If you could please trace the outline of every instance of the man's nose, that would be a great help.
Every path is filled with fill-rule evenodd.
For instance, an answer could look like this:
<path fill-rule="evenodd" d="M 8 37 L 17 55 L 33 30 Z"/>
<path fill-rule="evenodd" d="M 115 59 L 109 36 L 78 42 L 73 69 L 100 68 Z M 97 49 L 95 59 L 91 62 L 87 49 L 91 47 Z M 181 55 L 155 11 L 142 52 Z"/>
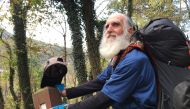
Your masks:
<path fill-rule="evenodd" d="M 110 25 L 106 30 L 108 34 L 109 33 L 113 32 L 113 26 Z"/>

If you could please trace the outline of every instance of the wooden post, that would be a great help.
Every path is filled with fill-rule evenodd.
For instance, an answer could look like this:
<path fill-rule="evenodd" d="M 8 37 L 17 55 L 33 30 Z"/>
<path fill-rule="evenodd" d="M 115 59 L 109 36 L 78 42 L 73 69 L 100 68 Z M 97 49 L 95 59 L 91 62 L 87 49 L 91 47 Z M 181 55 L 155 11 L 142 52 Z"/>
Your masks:
<path fill-rule="evenodd" d="M 42 89 L 41 89 L 35 93 L 33 95 L 33 101 L 35 109 L 49 109 L 55 106 L 62 104 L 62 98 L 60 94 L 57 89 L 56 89 L 52 87 L 46 87 Z"/>

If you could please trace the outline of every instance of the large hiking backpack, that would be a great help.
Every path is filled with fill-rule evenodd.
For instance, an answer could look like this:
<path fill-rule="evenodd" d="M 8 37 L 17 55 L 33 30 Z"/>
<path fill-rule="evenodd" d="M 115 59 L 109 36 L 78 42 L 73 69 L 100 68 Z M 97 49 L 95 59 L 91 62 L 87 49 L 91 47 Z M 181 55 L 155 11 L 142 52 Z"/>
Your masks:
<path fill-rule="evenodd" d="M 134 36 L 138 39 L 142 41 L 144 44 L 145 51 L 151 59 L 154 65 L 156 70 L 159 83 L 159 109 L 190 109 L 190 69 L 187 68 L 190 67 L 190 44 L 184 33 L 176 26 L 173 22 L 166 18 L 160 18 L 151 21 L 142 29 L 137 32 Z"/>

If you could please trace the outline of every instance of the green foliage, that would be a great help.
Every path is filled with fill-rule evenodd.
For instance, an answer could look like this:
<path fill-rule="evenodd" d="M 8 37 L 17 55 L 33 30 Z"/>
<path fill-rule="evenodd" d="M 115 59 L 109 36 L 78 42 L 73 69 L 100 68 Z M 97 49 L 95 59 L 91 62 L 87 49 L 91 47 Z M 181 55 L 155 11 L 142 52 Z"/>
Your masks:
<path fill-rule="evenodd" d="M 29 57 L 29 61 L 30 73 L 30 77 L 32 89 L 32 92 L 36 92 L 40 87 L 40 86 L 41 81 L 43 72 L 43 67 L 42 63 L 39 62 L 39 57 L 36 57 L 36 55 L 33 55 Z"/>
<path fill-rule="evenodd" d="M 15 109 L 12 107 L 16 107 L 15 103 L 12 101 L 14 101 L 11 95 L 10 96 L 10 92 L 5 98 L 6 100 L 5 105 L 5 109 Z"/>
<path fill-rule="evenodd" d="M 181 21 L 182 24 L 182 21 L 186 21 L 187 17 L 185 18 L 185 10 L 181 9 L 180 9 L 179 5 L 181 1 L 182 2 L 181 0 L 133 0 L 133 15 L 132 17 L 135 22 L 140 26 L 138 27 L 143 27 L 145 23 L 146 23 L 152 19 L 163 17 L 169 18 L 176 22 L 177 24 L 178 26 Z M 127 0 L 112 0 L 112 1 L 108 7 L 109 7 L 110 13 L 113 12 L 122 12 L 127 13 Z M 112 11 L 113 10 L 115 11 Z"/>
<path fill-rule="evenodd" d="M 4 70 L 1 75 L 2 82 L 3 81 L 7 81 L 9 77 L 9 72 L 5 70 Z"/>
<path fill-rule="evenodd" d="M 109 12 L 110 13 L 118 12 L 123 13 L 127 11 L 127 0 L 112 0 L 109 4 L 108 6 Z"/>
<path fill-rule="evenodd" d="M 28 1 L 31 6 L 35 6 L 42 5 L 43 1 L 44 0 L 28 0 Z"/>

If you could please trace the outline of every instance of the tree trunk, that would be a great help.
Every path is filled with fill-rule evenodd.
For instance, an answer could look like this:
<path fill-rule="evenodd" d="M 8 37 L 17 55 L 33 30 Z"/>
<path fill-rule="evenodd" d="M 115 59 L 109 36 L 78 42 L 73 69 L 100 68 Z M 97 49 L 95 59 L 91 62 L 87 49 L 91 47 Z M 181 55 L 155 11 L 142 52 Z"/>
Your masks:
<path fill-rule="evenodd" d="M 128 15 L 131 19 L 133 12 L 133 0 L 128 0 Z"/>
<path fill-rule="evenodd" d="M 4 109 L 4 98 L 3 98 L 2 88 L 1 88 L 1 83 L 0 83 L 0 109 Z M 2 39 L 3 31 L 1 31 L 0 36 Z M 0 72 L 1 73 L 1 72 Z M 0 81 L 1 82 L 1 81 Z"/>
<path fill-rule="evenodd" d="M 98 42 L 95 37 L 95 31 L 94 33 L 95 23 L 95 16 L 94 5 L 94 1 L 92 0 L 81 0 L 82 12 L 82 18 L 85 25 L 86 38 L 88 53 L 88 55 L 91 67 L 91 71 L 92 73 L 93 79 L 96 78 L 97 74 L 101 71 L 100 61 L 100 57 L 98 48 L 99 48 Z"/>
<path fill-rule="evenodd" d="M 75 2 L 74 0 L 61 0 L 62 5 L 63 4 L 65 11 L 66 9 L 66 14 L 68 17 L 68 23 L 70 28 L 72 32 L 72 37 L 71 35 L 73 48 L 73 54 L 72 52 L 74 59 L 74 67 L 77 73 L 76 74 L 78 81 L 79 85 L 80 84 L 84 82 L 86 82 L 87 78 L 86 68 L 85 63 L 85 56 L 83 51 L 82 42 L 82 36 L 81 29 L 80 25 L 81 27 L 81 22 L 79 16 L 78 18 L 79 14 L 79 10 L 78 6 Z"/>
<path fill-rule="evenodd" d="M 97 22 L 96 20 L 95 26 L 96 24 L 97 32 L 98 44 L 99 46 L 103 33 L 104 23 L 105 25 L 106 21 L 107 20 L 98 20 Z"/>
<path fill-rule="evenodd" d="M 4 109 L 4 101 L 2 92 L 1 85 L 0 87 L 0 109 Z"/>
<path fill-rule="evenodd" d="M 23 1 L 21 0 L 12 0 L 11 3 L 11 4 L 13 11 L 12 15 L 13 19 L 14 29 L 14 39 L 16 47 L 17 62 L 18 72 L 19 80 L 19 84 L 21 91 L 24 107 L 24 109 L 33 109 L 33 105 L 31 89 L 30 82 L 29 74 L 28 61 L 27 53 L 26 40 L 26 19 L 27 11 L 26 7 L 23 6 Z"/>
<path fill-rule="evenodd" d="M 14 90 L 14 78 L 15 72 L 13 67 L 9 65 L 10 70 L 9 81 L 9 86 L 10 84 L 9 88 L 14 101 L 16 108 L 16 109 L 20 109 L 20 99 L 16 94 Z"/>

